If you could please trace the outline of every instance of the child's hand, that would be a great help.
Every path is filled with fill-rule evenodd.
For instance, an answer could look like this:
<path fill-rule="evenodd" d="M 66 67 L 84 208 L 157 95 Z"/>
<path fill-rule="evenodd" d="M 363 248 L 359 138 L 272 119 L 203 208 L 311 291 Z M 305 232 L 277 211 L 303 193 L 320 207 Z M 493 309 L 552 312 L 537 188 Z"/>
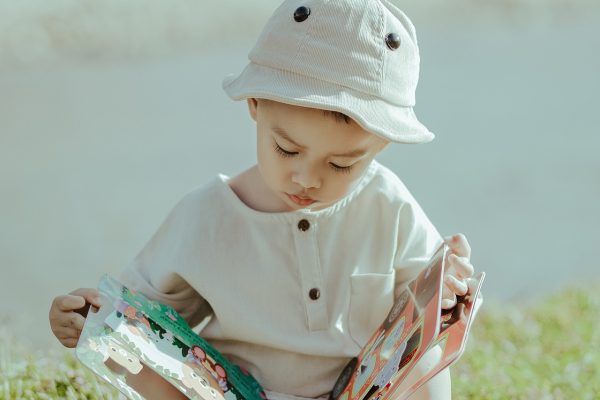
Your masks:
<path fill-rule="evenodd" d="M 471 249 L 466 237 L 462 234 L 458 234 L 444 238 L 450 249 L 447 256 L 447 266 L 444 276 L 444 284 L 442 298 L 442 309 L 449 309 L 454 307 L 457 302 L 457 296 L 463 296 L 467 294 L 469 290 L 469 278 L 471 278 L 474 272 L 474 268 L 470 262 Z"/>
<path fill-rule="evenodd" d="M 84 324 L 88 308 L 86 307 L 88 302 L 100 309 L 100 295 L 97 289 L 89 288 L 80 288 L 67 295 L 57 296 L 53 301 L 49 313 L 49 319 L 52 332 L 63 345 L 67 347 L 72 348 L 76 346 Z"/>

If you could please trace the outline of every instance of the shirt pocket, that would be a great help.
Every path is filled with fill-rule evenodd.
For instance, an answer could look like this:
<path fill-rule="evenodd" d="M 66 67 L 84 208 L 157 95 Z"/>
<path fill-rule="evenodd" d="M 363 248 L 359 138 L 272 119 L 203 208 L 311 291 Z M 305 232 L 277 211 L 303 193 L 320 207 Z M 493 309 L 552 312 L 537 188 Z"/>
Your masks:
<path fill-rule="evenodd" d="M 387 315 L 393 304 L 394 282 L 394 273 L 388 274 L 356 274 L 351 276 L 351 283 L 348 326 L 350 335 L 355 342 L 362 348 L 373 334 L 375 330 L 383 321 Z"/>

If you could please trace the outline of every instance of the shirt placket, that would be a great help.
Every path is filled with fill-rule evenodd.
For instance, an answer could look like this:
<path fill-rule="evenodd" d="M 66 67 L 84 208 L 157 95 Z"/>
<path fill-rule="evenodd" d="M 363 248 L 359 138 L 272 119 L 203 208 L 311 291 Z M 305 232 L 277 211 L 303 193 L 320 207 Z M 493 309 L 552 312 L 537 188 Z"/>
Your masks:
<path fill-rule="evenodd" d="M 294 230 L 294 236 L 299 272 L 301 278 L 302 294 L 302 300 L 306 311 L 308 327 L 309 331 L 313 331 L 326 330 L 328 326 L 328 318 L 325 298 L 327 294 L 323 289 L 323 280 L 319 257 L 317 242 L 317 234 L 318 226 L 316 222 L 306 217 L 297 220 Z"/>

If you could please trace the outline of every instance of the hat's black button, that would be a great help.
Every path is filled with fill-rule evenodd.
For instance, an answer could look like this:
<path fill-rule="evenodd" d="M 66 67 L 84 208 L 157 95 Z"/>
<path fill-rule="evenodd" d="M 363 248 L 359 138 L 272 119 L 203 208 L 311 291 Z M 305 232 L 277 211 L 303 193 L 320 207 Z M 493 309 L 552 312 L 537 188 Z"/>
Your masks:
<path fill-rule="evenodd" d="M 319 299 L 320 295 L 320 290 L 317 288 L 312 288 L 311 290 L 310 288 L 309 295 L 310 299 L 315 300 Z"/>
<path fill-rule="evenodd" d="M 306 20 L 310 14 L 311 12 L 310 8 L 303 6 L 299 7 L 298 7 L 294 13 L 294 20 L 297 22 L 302 22 Z"/>
<path fill-rule="evenodd" d="M 398 34 L 394 33 L 390 33 L 386 36 L 385 41 L 389 49 L 394 50 L 398 49 L 400 46 L 401 42 L 400 37 Z"/>
<path fill-rule="evenodd" d="M 306 231 L 309 229 L 310 225 L 309 221 L 305 219 L 303 219 L 298 222 L 298 229 L 300 229 L 302 231 Z"/>

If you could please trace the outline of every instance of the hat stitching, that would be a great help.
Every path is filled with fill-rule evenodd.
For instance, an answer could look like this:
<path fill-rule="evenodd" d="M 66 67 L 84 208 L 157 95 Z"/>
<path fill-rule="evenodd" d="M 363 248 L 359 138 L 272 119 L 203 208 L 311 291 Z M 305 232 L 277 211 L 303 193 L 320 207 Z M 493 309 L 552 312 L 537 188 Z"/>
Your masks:
<path fill-rule="evenodd" d="M 326 79 L 318 78 L 294 70 L 275 67 L 275 69 L 294 73 L 304 77 L 333 84 L 341 87 L 350 89 L 369 96 L 377 96 L 381 97 L 383 93 L 383 80 L 385 57 L 384 53 L 385 49 L 376 42 L 374 44 L 379 52 L 379 60 L 377 74 L 379 78 L 377 84 L 373 89 L 372 93 L 358 89 Z M 316 36 L 314 31 L 318 26 L 316 21 L 318 12 L 322 10 L 318 9 L 321 4 L 313 4 L 317 8 L 311 7 L 311 14 L 315 18 L 310 18 L 303 22 L 305 24 L 308 22 L 302 41 L 297 48 L 296 53 L 293 58 L 293 62 L 287 65 L 296 65 L 301 53 L 306 52 L 310 36 Z M 377 8 L 379 15 L 378 21 L 380 33 L 379 38 L 383 34 L 385 26 L 385 17 L 383 8 L 380 2 L 376 0 Z M 274 68 L 271 66 L 251 61 L 258 65 L 270 68 Z M 326 4 L 332 0 L 325 0 Z"/>
<path fill-rule="evenodd" d="M 291 69 L 286 69 L 274 66 L 268 65 L 253 61 L 250 63 L 263 67 L 281 71 L 287 73 L 294 74 L 315 81 L 319 81 L 323 82 L 340 87 L 341 88 L 351 90 L 369 96 L 376 96 L 373 94 L 369 93 L 344 85 L 328 80 L 304 74 L 300 72 L 289 70 Z"/>
<path fill-rule="evenodd" d="M 313 15 L 313 18 L 309 18 L 302 23 L 305 24 L 306 28 L 304 31 L 302 39 L 298 45 L 296 49 L 296 53 L 294 56 L 292 64 L 296 64 L 298 59 L 300 58 L 300 53 L 304 50 L 309 34 L 309 30 L 315 25 L 314 20 L 315 19 L 314 15 L 319 12 L 318 4 L 314 4 L 317 6 L 317 9 L 311 8 L 311 15 Z"/>
<path fill-rule="evenodd" d="M 379 65 L 379 69 L 378 73 L 379 77 L 378 89 L 378 93 L 381 97 L 383 94 L 384 79 L 383 78 L 385 69 L 386 70 L 385 66 L 387 61 L 385 50 L 382 45 L 380 48 L 380 57 L 382 58 L 382 62 Z M 377 5 L 377 10 L 379 14 L 379 33 L 378 37 L 380 38 L 384 35 L 385 29 L 385 17 L 383 8 L 380 2 L 378 0 Z"/>

